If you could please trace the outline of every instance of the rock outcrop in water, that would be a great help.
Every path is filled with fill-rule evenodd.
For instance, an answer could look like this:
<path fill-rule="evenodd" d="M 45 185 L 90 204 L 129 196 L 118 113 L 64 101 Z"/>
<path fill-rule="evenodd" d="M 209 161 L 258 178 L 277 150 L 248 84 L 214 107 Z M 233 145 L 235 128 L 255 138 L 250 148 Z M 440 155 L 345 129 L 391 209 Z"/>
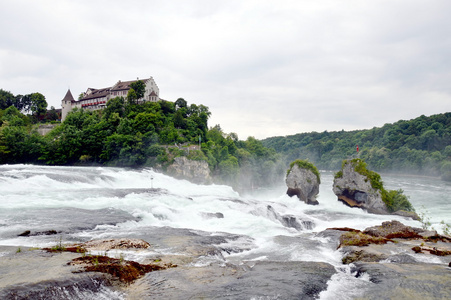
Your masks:
<path fill-rule="evenodd" d="M 412 207 L 406 196 L 402 195 L 402 190 L 396 191 L 389 191 L 385 190 L 379 174 L 366 169 L 366 164 L 360 159 L 344 160 L 341 170 L 335 176 L 333 184 L 333 191 L 338 198 L 338 200 L 351 207 L 355 207 L 363 209 L 370 213 L 379 214 L 394 214 L 419 220 L 418 215 L 414 212 Z M 387 206 L 388 202 L 391 206 Z"/>
<path fill-rule="evenodd" d="M 167 168 L 167 172 L 169 175 L 179 179 L 185 179 L 195 183 L 202 184 L 208 184 L 212 182 L 212 179 L 210 175 L 210 170 L 207 161 L 199 161 L 191 160 L 183 156 L 175 158 L 173 163 Z"/>
<path fill-rule="evenodd" d="M 286 182 L 287 188 L 288 186 L 287 194 L 291 197 L 295 195 L 301 200 L 308 204 L 315 205 L 319 204 L 316 198 L 319 192 L 320 177 L 317 168 L 312 164 L 306 161 L 297 160 L 291 163 L 290 168 L 287 173 Z"/>
<path fill-rule="evenodd" d="M 388 210 L 382 199 L 381 190 L 373 187 L 369 178 L 355 170 L 355 164 L 351 161 L 347 160 L 343 164 L 342 170 L 335 176 L 333 184 L 333 191 L 338 198 L 338 200 L 351 207 L 356 207 L 364 209 L 371 213 L 380 214 L 388 214 Z"/>

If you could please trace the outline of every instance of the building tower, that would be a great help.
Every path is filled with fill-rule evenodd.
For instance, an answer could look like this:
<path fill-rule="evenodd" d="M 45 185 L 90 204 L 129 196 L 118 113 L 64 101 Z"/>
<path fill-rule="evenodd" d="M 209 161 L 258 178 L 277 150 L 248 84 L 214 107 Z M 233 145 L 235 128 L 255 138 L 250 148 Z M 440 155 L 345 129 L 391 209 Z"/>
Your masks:
<path fill-rule="evenodd" d="M 62 100 L 61 123 L 62 122 L 65 120 L 65 119 L 68 113 L 72 110 L 72 106 L 75 101 L 71 93 L 70 89 L 69 88 L 65 96 Z"/>

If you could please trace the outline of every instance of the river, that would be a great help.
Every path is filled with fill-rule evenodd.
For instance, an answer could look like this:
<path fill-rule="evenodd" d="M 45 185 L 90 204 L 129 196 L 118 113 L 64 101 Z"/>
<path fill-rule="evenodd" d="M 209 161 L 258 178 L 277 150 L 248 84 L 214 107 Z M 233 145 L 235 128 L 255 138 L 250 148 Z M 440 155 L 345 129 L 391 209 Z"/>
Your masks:
<path fill-rule="evenodd" d="M 181 235 L 188 230 L 210 238 L 223 237 L 221 255 L 205 256 L 192 264 L 193 268 L 208 265 L 215 261 L 225 264 L 239 265 L 245 262 L 269 262 L 276 261 L 285 263 L 310 262 L 325 262 L 335 267 L 335 274 L 327 282 L 327 288 L 317 296 L 321 299 L 350 299 L 361 294 L 368 282 L 368 278 L 352 276 L 351 271 L 341 264 L 341 253 L 330 245 L 327 237 L 317 235 L 328 227 L 348 227 L 362 229 L 390 220 L 398 220 L 407 225 L 421 227 L 421 223 L 398 216 L 373 215 L 358 209 L 352 209 L 337 201 L 332 191 L 333 172 L 321 172 L 321 182 L 318 206 L 310 206 L 286 195 L 283 181 L 277 188 L 258 190 L 242 197 L 230 187 L 222 185 L 197 185 L 184 180 L 178 180 L 149 169 L 138 170 L 118 168 L 92 167 L 66 167 L 19 165 L 1 165 L 0 170 L 0 246 L 35 247 L 50 247 L 59 241 L 73 243 L 102 238 L 125 237 L 135 237 L 142 238 L 152 244 L 155 234 L 151 236 L 149 232 L 160 231 L 162 235 L 176 232 Z M 387 189 L 403 189 L 418 212 L 423 214 L 440 233 L 442 229 L 441 220 L 451 225 L 451 185 L 438 179 L 393 175 L 381 175 Z M 236 299 L 279 299 L 277 289 L 266 291 L 263 296 L 253 289 L 249 287 L 240 292 L 235 286 Z M 142 261 L 148 256 L 173 254 L 180 249 L 160 246 L 147 253 L 125 253 L 127 259 Z M 280 220 L 288 215 L 292 221 L 291 227 Z M 124 294 L 112 294 L 104 297 L 123 299 Z M 32 233 L 27 236 L 17 236 L 27 230 Z M 43 234 L 54 230 L 58 234 Z M 104 289 L 99 293 L 109 293 Z"/>

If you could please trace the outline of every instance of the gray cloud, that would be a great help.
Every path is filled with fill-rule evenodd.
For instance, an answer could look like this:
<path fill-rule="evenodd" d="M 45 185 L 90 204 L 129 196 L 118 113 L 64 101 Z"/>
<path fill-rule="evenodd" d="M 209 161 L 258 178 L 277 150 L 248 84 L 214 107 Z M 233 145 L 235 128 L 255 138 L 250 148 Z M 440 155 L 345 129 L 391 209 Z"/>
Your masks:
<path fill-rule="evenodd" d="M 226 132 L 236 132 L 243 139 L 250 135 L 258 138 L 309 131 L 364 129 L 394 121 L 450 111 L 451 107 L 450 78 L 451 29 L 447 14 L 451 8 L 449 1 L 328 1 L 199 1 L 100 1 L 12 1 L 0 5 L 0 27 L 9 29 L 0 32 L 0 88 L 23 94 L 38 91 L 45 95 L 49 104 L 58 107 L 69 86 L 75 96 L 89 87 L 106 87 L 117 81 L 153 76 L 159 85 L 162 99 L 173 100 L 183 96 L 188 102 L 207 104 L 212 112 L 211 125 L 219 123 Z"/>

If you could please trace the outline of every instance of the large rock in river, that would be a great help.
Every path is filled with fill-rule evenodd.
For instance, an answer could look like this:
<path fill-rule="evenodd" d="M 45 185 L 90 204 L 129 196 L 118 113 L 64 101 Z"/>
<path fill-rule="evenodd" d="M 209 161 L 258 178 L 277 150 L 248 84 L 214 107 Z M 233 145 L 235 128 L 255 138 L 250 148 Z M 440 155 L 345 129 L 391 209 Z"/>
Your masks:
<path fill-rule="evenodd" d="M 338 200 L 351 207 L 356 207 L 364 209 L 371 213 L 380 214 L 389 214 L 388 210 L 382 199 L 381 190 L 373 187 L 370 178 L 366 175 L 364 175 L 356 171 L 356 166 L 361 160 L 348 160 L 343 163 L 342 170 L 335 175 L 333 186 L 333 191 L 338 198 Z"/>
<path fill-rule="evenodd" d="M 341 170 L 335 174 L 333 186 L 333 192 L 337 195 L 338 200 L 351 207 L 356 207 L 364 209 L 370 213 L 379 214 L 393 214 L 411 218 L 417 220 L 421 220 L 415 212 L 413 207 L 409 201 L 407 196 L 404 195 L 402 189 L 398 190 L 385 190 L 380 175 L 375 172 L 368 170 L 363 160 L 357 158 L 352 160 L 345 160 Z"/>
<path fill-rule="evenodd" d="M 320 180 L 319 173 L 316 167 L 312 164 L 308 162 L 300 160 L 297 160 L 290 164 L 290 168 L 287 173 L 286 182 L 287 188 L 288 186 L 287 194 L 291 197 L 295 195 L 301 200 L 308 204 L 315 205 L 319 204 L 316 198 L 319 192 L 319 188 Z"/>

